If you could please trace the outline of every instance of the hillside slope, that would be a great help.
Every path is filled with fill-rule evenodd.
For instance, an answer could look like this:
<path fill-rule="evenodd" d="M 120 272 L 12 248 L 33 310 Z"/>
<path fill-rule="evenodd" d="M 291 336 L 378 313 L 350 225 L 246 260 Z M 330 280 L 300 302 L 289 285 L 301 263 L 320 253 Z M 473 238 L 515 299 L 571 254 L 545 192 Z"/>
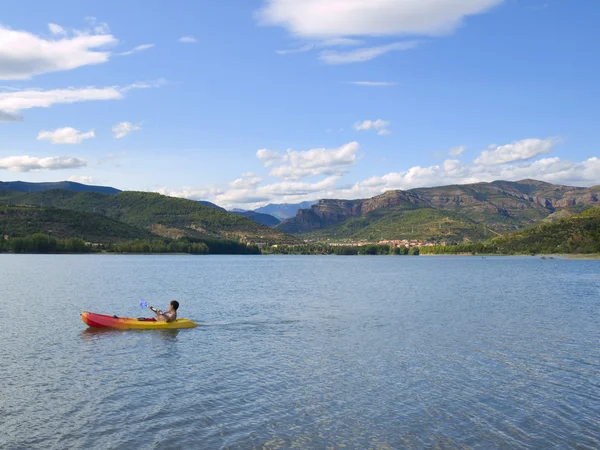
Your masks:
<path fill-rule="evenodd" d="M 125 240 L 158 238 L 146 230 L 138 228 L 132 226 L 101 215 L 54 208 L 44 208 L 25 206 L 0 206 L 0 236 L 17 237 L 26 237 L 38 232 L 61 239 L 80 238 L 88 242 L 103 243 L 110 243 Z"/>
<path fill-rule="evenodd" d="M 78 192 L 97 192 L 109 194 L 116 194 L 120 192 L 120 190 L 112 187 L 87 185 L 70 181 L 52 182 L 43 182 L 37 183 L 17 181 L 11 182 L 4 182 L 0 181 L 0 190 L 6 190 L 22 192 L 35 192 L 59 189 L 63 189 Z"/>
<path fill-rule="evenodd" d="M 422 254 L 458 254 L 462 253 L 497 254 L 547 254 L 600 253 L 600 207 L 593 207 L 582 213 L 548 223 L 537 224 L 518 231 L 478 243 L 460 245 L 424 247 L 420 249 Z"/>
<path fill-rule="evenodd" d="M 569 217 L 550 223 L 545 223 L 510 234 L 492 239 L 490 244 L 496 247 L 499 253 L 523 252 L 538 253 L 600 253 L 600 208 L 596 207 L 587 210 L 580 214 Z"/>
<path fill-rule="evenodd" d="M 255 211 L 233 211 L 234 214 L 240 215 L 260 224 L 270 227 L 274 227 L 278 225 L 281 221 L 277 218 L 271 215 L 267 214 L 259 213 Z"/>
<path fill-rule="evenodd" d="M 557 213 L 556 217 L 570 215 L 597 204 L 600 196 L 600 186 L 584 188 L 556 185 L 533 180 L 524 180 L 517 182 L 497 181 L 490 183 L 482 183 L 413 189 L 408 191 L 390 191 L 370 199 L 352 200 L 321 200 L 309 209 L 300 210 L 295 218 L 282 222 L 277 228 L 284 232 L 298 234 L 307 239 L 364 240 L 403 239 L 442 240 L 457 242 L 465 239 L 478 240 L 494 234 L 504 234 L 551 217 Z"/>
<path fill-rule="evenodd" d="M 278 242 L 287 242 L 295 240 L 281 232 L 259 224 L 241 216 L 200 204 L 196 201 L 170 197 L 154 193 L 125 191 L 114 195 L 98 193 L 80 193 L 64 190 L 54 190 L 42 192 L 24 193 L 6 191 L 0 191 L 0 204 L 20 205 L 30 205 L 40 207 L 52 207 L 99 214 L 121 221 L 133 226 L 149 230 L 156 234 L 171 238 L 191 237 L 196 238 L 222 238 L 251 241 Z"/>

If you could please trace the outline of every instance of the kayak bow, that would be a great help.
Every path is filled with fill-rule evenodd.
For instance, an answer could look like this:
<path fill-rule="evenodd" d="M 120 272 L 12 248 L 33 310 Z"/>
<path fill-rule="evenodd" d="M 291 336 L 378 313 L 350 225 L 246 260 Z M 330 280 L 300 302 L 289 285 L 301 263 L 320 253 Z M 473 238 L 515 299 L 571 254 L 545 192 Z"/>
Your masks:
<path fill-rule="evenodd" d="M 95 328 L 133 329 L 172 329 L 193 328 L 198 325 L 191 320 L 186 318 L 177 319 L 172 322 L 142 320 L 135 318 L 125 318 L 88 312 L 83 312 L 81 315 L 83 322 L 89 326 Z"/>

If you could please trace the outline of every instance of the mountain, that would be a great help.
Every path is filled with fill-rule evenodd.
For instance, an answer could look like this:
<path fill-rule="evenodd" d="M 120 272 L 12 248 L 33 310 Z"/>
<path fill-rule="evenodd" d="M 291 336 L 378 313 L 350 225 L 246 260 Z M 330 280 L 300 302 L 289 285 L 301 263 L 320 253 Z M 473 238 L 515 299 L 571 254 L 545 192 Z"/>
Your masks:
<path fill-rule="evenodd" d="M 198 203 L 202 205 L 214 208 L 222 211 L 226 211 L 226 209 L 219 206 L 213 203 L 206 201 L 197 200 L 197 204 Z"/>
<path fill-rule="evenodd" d="M 0 190 L 6 190 L 22 192 L 35 192 L 59 189 L 63 189 L 78 192 L 96 192 L 108 194 L 116 194 L 120 192 L 120 190 L 110 187 L 86 185 L 84 184 L 68 181 L 54 182 L 47 182 L 35 183 L 18 181 L 10 182 L 0 182 Z"/>
<path fill-rule="evenodd" d="M 75 192 L 64 189 L 29 193 L 8 191 L 0 191 L 0 205 L 30 205 L 38 207 L 51 207 L 83 212 L 100 214 L 136 227 L 145 229 L 155 234 L 173 239 L 185 237 L 200 239 L 228 239 L 257 242 L 295 242 L 295 239 L 279 231 L 259 224 L 244 217 L 201 204 L 192 200 L 169 197 L 156 193 L 124 191 L 113 195 L 99 193 Z"/>
<path fill-rule="evenodd" d="M 266 214 L 273 216 L 280 220 L 288 219 L 293 217 L 297 214 L 298 210 L 303 209 L 310 208 L 317 201 L 309 201 L 296 204 L 270 204 L 256 209 L 255 212 Z"/>
<path fill-rule="evenodd" d="M 103 243 L 109 243 L 123 240 L 146 239 L 159 238 L 146 230 L 134 227 L 125 223 L 97 214 L 52 208 L 43 208 L 27 206 L 0 206 L 0 236 L 19 237 L 25 237 L 36 233 L 40 233 L 61 239 L 80 238 L 88 242 Z"/>
<path fill-rule="evenodd" d="M 557 185 L 534 180 L 522 180 L 517 182 L 499 181 L 484 183 L 389 191 L 370 199 L 350 200 L 321 200 L 309 209 L 301 209 L 294 218 L 282 222 L 277 229 L 287 233 L 301 234 L 305 238 L 319 240 L 374 240 L 397 239 L 446 240 L 452 242 L 459 242 L 465 239 L 478 240 L 495 235 L 504 234 L 545 219 L 551 220 L 553 215 L 570 215 L 597 204 L 600 196 L 600 186 L 585 188 Z"/>
<path fill-rule="evenodd" d="M 478 243 L 449 246 L 422 247 L 420 252 L 424 254 L 465 253 L 490 254 L 558 254 L 581 253 L 600 253 L 600 207 L 592 207 L 582 213 L 547 223 L 532 225 L 521 230 L 497 237 Z"/>
<path fill-rule="evenodd" d="M 261 224 L 266 226 L 273 227 L 277 226 L 281 221 L 272 215 L 259 213 L 254 211 L 235 211 L 234 209 L 233 213 L 240 215 Z"/>
<path fill-rule="evenodd" d="M 496 248 L 501 253 L 523 252 L 534 253 L 600 253 L 600 207 L 593 207 L 580 214 L 558 220 L 554 222 L 540 224 L 523 230 L 492 239 L 490 245 Z"/>

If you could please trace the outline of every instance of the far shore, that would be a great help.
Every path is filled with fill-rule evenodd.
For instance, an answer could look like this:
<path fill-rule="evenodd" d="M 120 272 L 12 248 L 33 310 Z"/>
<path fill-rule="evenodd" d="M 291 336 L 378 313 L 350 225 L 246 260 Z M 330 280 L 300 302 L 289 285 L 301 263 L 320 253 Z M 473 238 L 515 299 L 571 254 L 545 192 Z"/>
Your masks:
<path fill-rule="evenodd" d="M 524 257 L 533 257 L 543 259 L 558 259 L 581 260 L 600 260 L 600 253 L 586 254 L 533 254 L 535 255 L 527 254 L 475 254 L 469 253 L 443 254 L 424 254 L 418 255 L 423 257 L 438 256 L 449 256 L 472 257 L 497 257 L 501 256 Z"/>

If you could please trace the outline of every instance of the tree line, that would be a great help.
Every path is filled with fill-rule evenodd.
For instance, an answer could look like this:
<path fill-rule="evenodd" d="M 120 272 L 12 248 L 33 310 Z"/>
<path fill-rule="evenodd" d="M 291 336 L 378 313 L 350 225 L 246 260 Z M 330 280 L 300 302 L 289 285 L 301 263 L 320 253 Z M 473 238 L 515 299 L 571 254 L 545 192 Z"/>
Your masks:
<path fill-rule="evenodd" d="M 419 255 L 419 247 L 408 248 L 404 247 L 396 247 L 385 244 L 373 244 L 358 246 L 331 245 L 325 244 L 304 244 L 300 245 L 288 245 L 267 247 L 262 249 L 262 254 L 288 254 L 311 255 Z"/>
<path fill-rule="evenodd" d="M 4 238 L 0 239 L 0 252 L 23 253 L 103 253 L 132 253 L 137 254 L 142 253 L 176 253 L 199 254 L 260 254 L 260 249 L 255 245 L 250 245 L 230 240 L 213 240 L 201 241 L 187 238 L 169 241 L 160 239 L 123 241 L 114 243 L 90 244 L 79 238 L 60 239 L 40 233 L 36 233 L 29 236 L 21 237 Z"/>

